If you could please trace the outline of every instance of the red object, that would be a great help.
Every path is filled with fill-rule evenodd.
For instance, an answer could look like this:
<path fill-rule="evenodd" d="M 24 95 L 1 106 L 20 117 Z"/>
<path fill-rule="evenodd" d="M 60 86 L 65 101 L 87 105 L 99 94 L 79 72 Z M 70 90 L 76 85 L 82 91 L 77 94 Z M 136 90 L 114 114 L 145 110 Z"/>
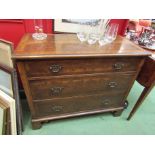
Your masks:
<path fill-rule="evenodd" d="M 145 28 L 146 27 L 150 27 L 151 25 L 151 20 L 136 19 L 132 19 L 129 21 L 128 28 L 129 30 L 133 30 L 137 32 L 137 36 L 138 36 L 142 33 Z"/>
<path fill-rule="evenodd" d="M 25 29 L 23 20 L 0 20 L 0 38 L 7 40 L 14 43 L 15 48 L 16 47 L 21 38 L 25 33 Z"/>
<path fill-rule="evenodd" d="M 22 36 L 26 33 L 33 33 L 34 31 L 34 20 L 32 19 L 8 19 L 6 20 L 0 20 L 0 38 L 10 41 L 14 43 L 14 44 L 15 49 L 20 40 Z M 124 34 L 128 23 L 128 19 L 113 19 L 112 18 L 111 23 L 117 23 L 119 24 L 119 28 L 118 33 L 119 34 L 123 36 Z M 46 33 L 54 33 L 53 30 L 53 28 L 54 20 L 50 19 L 43 19 L 43 25 L 45 34 Z"/>
<path fill-rule="evenodd" d="M 119 24 L 118 34 L 122 36 L 126 35 L 125 34 L 126 29 L 128 25 L 128 21 L 130 20 L 127 19 L 111 19 L 110 23 L 115 23 Z"/>
<path fill-rule="evenodd" d="M 47 33 L 53 33 L 53 20 L 49 19 L 43 19 L 42 22 L 43 20 L 43 24 L 44 32 Z M 34 31 L 34 19 L 25 19 L 24 22 L 25 27 L 25 31 L 28 33 L 33 33 Z"/>
<path fill-rule="evenodd" d="M 16 20 L 12 19 L 9 19 L 5 20 L 0 20 L 0 38 L 7 40 L 14 43 L 14 45 L 15 49 L 18 44 L 20 40 L 25 33 L 33 33 L 34 31 L 34 20 L 32 19 L 24 19 L 26 20 L 18 19 Z M 47 33 L 53 33 L 53 29 L 52 26 L 53 20 L 49 19 L 43 19 L 43 26 L 46 34 Z"/>

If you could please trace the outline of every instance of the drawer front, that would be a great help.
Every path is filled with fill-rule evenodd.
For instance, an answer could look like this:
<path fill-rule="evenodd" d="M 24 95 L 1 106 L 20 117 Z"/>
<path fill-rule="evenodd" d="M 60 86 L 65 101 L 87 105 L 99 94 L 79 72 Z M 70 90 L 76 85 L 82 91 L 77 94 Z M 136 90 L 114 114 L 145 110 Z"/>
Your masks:
<path fill-rule="evenodd" d="M 62 98 L 50 100 L 48 100 L 37 102 L 34 103 L 35 108 L 36 112 L 36 116 L 39 117 L 53 116 L 57 116 L 65 114 L 82 112 L 87 111 L 99 110 L 111 108 L 116 108 L 121 107 L 123 103 L 121 103 L 124 95 L 123 94 L 119 94 L 111 96 L 104 95 L 102 94 L 103 95 L 99 95 L 80 97 Z"/>
<path fill-rule="evenodd" d="M 100 92 L 105 92 L 109 93 L 116 92 L 125 92 L 130 84 L 132 80 L 134 75 L 132 74 L 99 74 L 101 75 L 81 76 L 64 76 L 54 77 L 50 79 L 38 80 L 33 80 L 29 81 L 30 85 L 31 92 L 33 100 L 52 99 L 52 98 L 65 97 L 74 96 L 85 95 L 89 94 L 90 95 L 97 94 Z"/>
<path fill-rule="evenodd" d="M 82 59 L 62 60 L 38 60 L 26 61 L 25 63 L 25 67 L 27 74 L 28 77 L 32 77 L 51 76 L 63 75 L 82 74 L 100 73 L 107 72 L 120 72 L 133 71 L 137 70 L 137 68 L 141 60 L 141 58 L 132 58 L 128 57 L 130 58 L 108 58 L 100 59 L 102 58 L 94 59 Z"/>

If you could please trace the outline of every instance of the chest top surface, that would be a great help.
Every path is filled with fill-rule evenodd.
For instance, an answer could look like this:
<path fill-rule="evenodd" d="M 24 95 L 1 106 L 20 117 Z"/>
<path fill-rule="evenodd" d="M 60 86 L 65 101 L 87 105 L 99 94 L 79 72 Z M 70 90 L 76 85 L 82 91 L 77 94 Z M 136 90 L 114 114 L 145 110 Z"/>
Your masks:
<path fill-rule="evenodd" d="M 89 45 L 88 43 L 82 43 L 80 42 L 75 34 L 48 34 L 47 39 L 42 41 L 35 40 L 32 38 L 32 34 L 25 34 L 18 45 L 12 56 L 13 59 L 32 59 L 53 58 L 66 58 L 87 57 L 103 57 L 124 56 L 146 56 L 151 55 L 150 53 L 139 47 L 125 38 L 118 36 L 116 40 L 113 43 L 102 46 L 101 46 L 97 43 L 93 45 Z"/>

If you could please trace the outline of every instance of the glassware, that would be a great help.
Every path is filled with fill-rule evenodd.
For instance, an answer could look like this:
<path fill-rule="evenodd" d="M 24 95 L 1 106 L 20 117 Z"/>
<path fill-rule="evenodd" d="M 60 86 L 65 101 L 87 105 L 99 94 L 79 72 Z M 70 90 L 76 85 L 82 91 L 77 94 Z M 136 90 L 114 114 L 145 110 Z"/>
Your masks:
<path fill-rule="evenodd" d="M 107 27 L 110 21 L 109 19 L 101 19 L 99 27 L 99 33 L 101 37 L 105 32 L 107 29 Z"/>
<path fill-rule="evenodd" d="M 106 33 L 105 36 L 107 40 L 107 42 L 111 43 L 112 42 L 116 39 L 118 31 L 118 24 L 115 24 L 113 23 L 109 26 L 108 27 L 105 33 Z"/>
<path fill-rule="evenodd" d="M 109 39 L 111 30 L 113 28 L 109 27 L 108 26 L 108 30 L 107 27 L 110 21 L 109 19 L 100 19 L 96 20 L 92 19 L 93 20 L 90 20 L 86 22 L 84 21 L 86 20 L 81 20 L 80 25 L 77 27 L 79 27 L 77 32 L 77 36 L 80 41 L 83 42 L 87 41 L 89 45 L 95 44 L 97 41 L 102 42 L 101 44 L 104 44 L 102 43 L 104 42 L 108 42 L 110 41 L 105 39 Z M 104 35 L 106 30 L 106 34 L 103 38 L 103 33 Z M 112 31 L 113 33 L 113 30 Z M 113 35 L 112 36 L 113 38 Z"/>
<path fill-rule="evenodd" d="M 110 25 L 108 28 L 106 35 L 106 38 L 109 43 L 111 43 L 113 41 L 113 37 L 114 29 L 113 25 Z"/>
<path fill-rule="evenodd" d="M 88 41 L 87 39 L 88 44 L 91 44 L 89 45 L 94 44 L 95 44 L 99 38 L 98 27 L 97 25 L 92 22 L 92 23 L 89 24 L 89 28 Z"/>
<path fill-rule="evenodd" d="M 108 43 L 106 38 L 104 34 L 103 37 L 102 35 L 98 41 L 100 46 L 103 46 L 107 44 Z"/>
<path fill-rule="evenodd" d="M 77 36 L 80 41 L 83 42 L 87 40 L 87 37 L 88 33 L 87 35 L 86 25 L 84 25 L 81 21 L 80 26 L 80 27 L 77 33 Z"/>
<path fill-rule="evenodd" d="M 113 41 L 116 40 L 118 32 L 119 24 L 114 24 L 114 30 L 113 37 Z"/>
<path fill-rule="evenodd" d="M 47 38 L 47 33 L 46 35 L 43 31 L 43 24 L 41 19 L 35 19 L 34 22 L 35 33 L 32 34 L 32 37 L 37 40 L 43 40 Z"/>
<path fill-rule="evenodd" d="M 118 26 L 120 25 L 116 24 L 112 24 L 108 26 L 107 27 L 104 31 L 104 33 L 100 36 L 99 43 L 101 46 L 105 45 L 105 44 L 113 42 L 116 38 L 117 36 L 118 30 Z"/>
<path fill-rule="evenodd" d="M 87 42 L 88 40 L 88 44 L 91 44 L 89 45 L 94 44 L 97 42 L 97 38 L 95 34 L 89 34 L 88 38 Z"/>

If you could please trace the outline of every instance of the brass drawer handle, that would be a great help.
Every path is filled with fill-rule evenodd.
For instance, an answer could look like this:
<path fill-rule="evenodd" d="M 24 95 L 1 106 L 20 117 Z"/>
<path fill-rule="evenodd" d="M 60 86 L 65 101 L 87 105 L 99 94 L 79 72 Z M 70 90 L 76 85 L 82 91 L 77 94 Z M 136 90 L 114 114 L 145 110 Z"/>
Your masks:
<path fill-rule="evenodd" d="M 115 82 L 109 82 L 108 86 L 111 88 L 115 88 L 117 85 L 117 83 Z"/>
<path fill-rule="evenodd" d="M 53 106 L 52 109 L 53 111 L 58 112 L 59 112 L 63 110 L 63 106 Z"/>
<path fill-rule="evenodd" d="M 103 105 L 109 105 L 110 104 L 110 100 L 106 99 L 101 102 Z"/>
<path fill-rule="evenodd" d="M 54 64 L 49 67 L 49 68 L 53 73 L 57 73 L 60 72 L 60 71 L 62 68 L 63 67 L 57 64 Z"/>
<path fill-rule="evenodd" d="M 54 87 L 50 89 L 52 93 L 52 95 L 57 95 L 61 94 L 61 93 L 63 89 L 63 87 Z"/>
<path fill-rule="evenodd" d="M 121 70 L 124 66 L 124 64 L 122 63 L 117 63 L 113 65 L 113 68 L 116 70 Z"/>

